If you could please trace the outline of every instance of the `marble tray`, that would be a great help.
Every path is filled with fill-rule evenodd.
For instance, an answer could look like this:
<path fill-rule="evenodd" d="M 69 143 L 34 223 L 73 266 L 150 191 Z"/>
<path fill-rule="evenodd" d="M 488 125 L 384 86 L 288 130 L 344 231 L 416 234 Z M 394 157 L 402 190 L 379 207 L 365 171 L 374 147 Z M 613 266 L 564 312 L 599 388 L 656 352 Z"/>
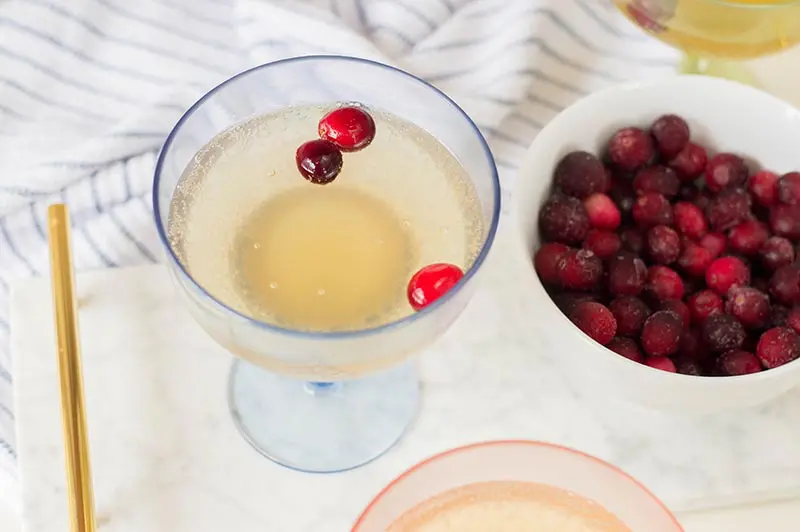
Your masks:
<path fill-rule="evenodd" d="M 419 360 L 424 389 L 421 417 L 401 444 L 374 463 L 348 473 L 310 476 L 284 469 L 261 457 L 239 436 L 229 416 L 225 398 L 226 376 L 232 358 L 200 331 L 182 307 L 163 266 L 92 272 L 78 277 L 88 417 L 99 519 L 103 532 L 204 532 L 264 530 L 272 532 L 345 531 L 380 487 L 413 463 L 431 454 L 464 443 L 493 438 L 536 438 L 573 446 L 613 462 L 644 481 L 674 509 L 682 510 L 800 494 L 800 393 L 794 392 L 757 409 L 703 418 L 661 414 L 583 396 L 559 370 L 556 347 L 543 344 L 529 332 L 532 320 L 547 319 L 518 294 L 519 271 L 507 255 L 507 237 L 502 231 L 472 303 L 452 329 Z M 61 532 L 68 529 L 57 374 L 49 286 L 47 280 L 33 280 L 14 287 L 12 306 L 12 337 L 24 513 L 27 532 Z"/>

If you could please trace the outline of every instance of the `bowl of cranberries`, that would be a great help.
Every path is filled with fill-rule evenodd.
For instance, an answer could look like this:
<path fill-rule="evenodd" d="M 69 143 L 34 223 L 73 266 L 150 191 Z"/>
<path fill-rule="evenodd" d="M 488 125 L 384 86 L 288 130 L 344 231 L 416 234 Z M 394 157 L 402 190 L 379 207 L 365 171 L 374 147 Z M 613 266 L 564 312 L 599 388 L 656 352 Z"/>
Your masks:
<path fill-rule="evenodd" d="M 800 168 L 800 111 L 765 93 L 730 81 L 696 76 L 678 76 L 665 80 L 611 88 L 585 97 L 554 118 L 536 137 L 519 172 L 516 188 L 516 220 L 525 260 L 531 271 L 533 296 L 546 318 L 539 330 L 553 354 L 572 377 L 578 377 L 605 396 L 619 395 L 654 408 L 709 412 L 758 404 L 769 400 L 800 383 Z"/>

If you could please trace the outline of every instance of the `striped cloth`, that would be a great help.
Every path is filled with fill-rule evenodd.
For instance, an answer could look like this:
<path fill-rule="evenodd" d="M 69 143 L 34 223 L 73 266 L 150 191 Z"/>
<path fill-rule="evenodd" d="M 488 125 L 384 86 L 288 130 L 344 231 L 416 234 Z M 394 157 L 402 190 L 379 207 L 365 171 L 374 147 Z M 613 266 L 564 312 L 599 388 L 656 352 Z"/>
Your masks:
<path fill-rule="evenodd" d="M 8 300 L 12 283 L 19 278 L 46 274 L 48 262 L 44 225 L 46 205 L 59 200 L 69 203 L 73 217 L 76 267 L 80 270 L 134 265 L 159 260 L 149 192 L 157 149 L 183 111 L 207 90 L 230 75 L 249 66 L 290 56 L 320 53 L 356 55 L 391 63 L 421 76 L 448 92 L 471 114 L 489 140 L 499 164 L 505 195 L 512 189 L 514 168 L 537 131 L 562 108 L 593 90 L 622 80 L 667 75 L 675 63 L 675 53 L 639 32 L 616 12 L 608 0 L 185 0 L 0 0 L 0 495 L 15 500 L 16 458 L 12 396 L 13 374 L 10 357 Z"/>

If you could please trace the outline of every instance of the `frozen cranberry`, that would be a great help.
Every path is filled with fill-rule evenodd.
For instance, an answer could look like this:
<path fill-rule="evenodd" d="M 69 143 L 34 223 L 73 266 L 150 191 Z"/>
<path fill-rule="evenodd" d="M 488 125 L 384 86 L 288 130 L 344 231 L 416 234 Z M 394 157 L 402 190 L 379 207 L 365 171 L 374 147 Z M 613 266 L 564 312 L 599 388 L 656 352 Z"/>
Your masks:
<path fill-rule="evenodd" d="M 565 194 L 582 199 L 596 193 L 604 192 L 606 184 L 606 173 L 602 163 L 595 155 L 584 151 L 573 151 L 564 156 L 557 165 L 554 172 L 554 181 L 557 188 Z"/>
<path fill-rule="evenodd" d="M 672 208 L 666 197 L 660 194 L 650 192 L 639 196 L 634 203 L 632 212 L 634 221 L 641 227 L 648 228 L 657 225 L 672 225 L 673 221 L 673 213 Z"/>
<path fill-rule="evenodd" d="M 645 358 L 644 364 L 655 369 L 673 373 L 676 373 L 677 371 L 676 367 L 673 361 L 669 358 L 665 356 L 653 356 Z"/>
<path fill-rule="evenodd" d="M 635 341 L 629 338 L 621 337 L 614 337 L 606 346 L 607 348 L 624 357 L 636 362 L 640 363 L 644 361 L 644 357 Z"/>
<path fill-rule="evenodd" d="M 765 224 L 757 220 L 746 220 L 730 230 L 728 234 L 728 242 L 732 251 L 746 255 L 754 255 L 759 251 L 769 236 L 769 230 Z"/>
<path fill-rule="evenodd" d="M 685 182 L 690 182 L 694 180 L 703 173 L 706 168 L 708 160 L 706 151 L 703 147 L 689 141 L 669 163 L 669 166 L 675 170 L 680 178 Z"/>
<path fill-rule="evenodd" d="M 361 107 L 353 106 L 344 106 L 331 111 L 322 118 L 318 125 L 318 133 L 320 137 L 333 143 L 341 150 L 347 152 L 352 152 L 360 150 L 368 146 L 374 139 L 376 130 L 374 121 L 370 114 Z"/>
<path fill-rule="evenodd" d="M 733 316 L 726 314 L 714 314 L 706 319 L 702 326 L 702 337 L 705 344 L 708 348 L 714 352 L 722 352 L 740 348 L 746 337 L 746 333 L 744 328 L 740 322 Z"/>
<path fill-rule="evenodd" d="M 552 196 L 545 202 L 539 214 L 539 222 L 542 234 L 545 240 L 559 242 L 567 244 L 576 244 L 582 242 L 589 228 L 589 220 L 584 207 L 580 200 L 569 196 L 557 194 Z"/>
<path fill-rule="evenodd" d="M 696 198 L 690 202 L 695 205 L 701 209 L 705 213 L 707 208 L 714 196 L 708 191 L 704 189 L 700 193 Z"/>
<path fill-rule="evenodd" d="M 661 302 L 659 310 L 669 310 L 675 312 L 681 319 L 681 323 L 684 328 L 688 327 L 691 323 L 691 315 L 689 309 L 686 304 L 681 301 L 676 299 L 677 300 L 669 300 Z"/>
<path fill-rule="evenodd" d="M 650 311 L 643 301 L 637 297 L 631 296 L 623 296 L 615 298 L 610 304 L 609 307 L 617 322 L 617 334 L 624 336 L 634 336 L 639 333 L 646 318 L 650 315 Z"/>
<path fill-rule="evenodd" d="M 636 195 L 632 188 L 630 181 L 619 179 L 614 179 L 612 187 L 608 194 L 620 211 L 623 220 L 630 221 L 632 220 L 632 210 Z"/>
<path fill-rule="evenodd" d="M 617 324 L 613 315 L 609 309 L 600 303 L 594 302 L 585 302 L 578 304 L 569 317 L 573 322 L 579 328 L 590 337 L 602 345 L 608 344 L 616 334 Z"/>
<path fill-rule="evenodd" d="M 668 167 L 656 165 L 640 169 L 633 181 L 633 187 L 636 193 L 640 195 L 649 192 L 653 192 L 661 194 L 668 198 L 673 198 L 678 194 L 680 187 L 680 182 L 675 171 Z"/>
<path fill-rule="evenodd" d="M 652 314 L 645 322 L 642 329 L 641 338 L 642 347 L 647 354 L 651 356 L 667 356 L 676 353 L 679 347 L 682 330 L 680 318 L 676 313 L 666 310 L 662 310 Z"/>
<path fill-rule="evenodd" d="M 544 283 L 555 285 L 559 283 L 558 268 L 558 264 L 561 259 L 570 249 L 568 246 L 558 243 L 546 243 L 539 248 L 534 257 L 534 263 L 535 269 Z"/>
<path fill-rule="evenodd" d="M 580 303 L 591 301 L 597 302 L 596 296 L 594 295 L 582 292 L 564 292 L 553 295 L 552 298 L 557 307 L 568 317 Z"/>
<path fill-rule="evenodd" d="M 586 238 L 583 243 L 582 247 L 593 252 L 599 257 L 604 260 L 608 259 L 617 254 L 621 247 L 621 241 L 619 235 L 612 232 L 595 229 L 591 229 L 587 234 Z"/>
<path fill-rule="evenodd" d="M 584 206 L 589 219 L 590 225 L 595 228 L 609 230 L 613 231 L 619 227 L 621 220 L 621 213 L 610 197 L 602 193 L 596 193 L 587 197 L 584 201 Z"/>
<path fill-rule="evenodd" d="M 704 290 L 691 295 L 687 300 L 687 305 L 690 311 L 694 323 L 701 324 L 710 316 L 721 313 L 723 309 L 723 300 L 714 292 L 710 290 Z"/>
<path fill-rule="evenodd" d="M 684 247 L 678 259 L 677 263 L 681 270 L 694 277 L 703 277 L 709 266 L 714 259 L 710 252 L 705 248 L 692 242 L 688 242 Z"/>
<path fill-rule="evenodd" d="M 748 191 L 756 202 L 763 206 L 769 207 L 777 203 L 778 191 L 777 187 L 778 175 L 770 171 L 762 170 L 751 176 L 748 185 Z"/>
<path fill-rule="evenodd" d="M 689 127 L 685 120 L 678 116 L 673 114 L 668 114 L 660 117 L 653 122 L 650 131 L 656 142 L 657 147 L 662 157 L 669 159 L 674 157 L 682 150 L 689 140 L 690 136 L 690 132 Z"/>
<path fill-rule="evenodd" d="M 779 201 L 785 204 L 795 205 L 800 204 L 800 172 L 790 172 L 783 175 L 777 183 L 777 196 Z"/>
<path fill-rule="evenodd" d="M 783 365 L 800 357 L 800 336 L 790 328 L 786 327 L 777 327 L 764 332 L 757 343 L 756 354 L 765 368 L 770 369 Z"/>
<path fill-rule="evenodd" d="M 748 194 L 742 190 L 738 189 L 732 189 L 728 190 L 724 190 L 710 201 L 705 210 L 706 217 L 709 224 L 715 231 L 726 231 L 749 217 L 750 215 L 751 202 Z"/>
<path fill-rule="evenodd" d="M 689 358 L 696 360 L 703 360 L 708 357 L 709 352 L 702 339 L 702 334 L 700 328 L 696 327 L 684 327 L 680 341 L 679 352 L 682 357 Z"/>
<path fill-rule="evenodd" d="M 724 256 L 713 261 L 706 271 L 706 282 L 709 288 L 713 290 L 719 295 L 726 296 L 731 287 L 736 285 L 743 286 L 750 284 L 750 271 L 746 264 L 739 258 L 731 256 Z"/>
<path fill-rule="evenodd" d="M 603 274 L 603 267 L 602 260 L 590 250 L 570 250 L 566 252 L 559 262 L 557 267 L 559 283 L 566 288 L 574 290 L 590 290 L 597 286 Z"/>
<path fill-rule="evenodd" d="M 781 267 L 774 272 L 770 280 L 769 287 L 770 294 L 779 302 L 785 305 L 792 305 L 796 303 L 800 303 L 800 266 L 794 264 Z"/>
<path fill-rule="evenodd" d="M 800 239 L 800 204 L 791 205 L 789 204 L 780 204 L 772 208 L 770 215 L 770 224 L 773 232 L 778 235 L 794 240 Z"/>
<path fill-rule="evenodd" d="M 781 267 L 792 263 L 795 259 L 795 252 L 791 242 L 786 238 L 778 236 L 772 236 L 764 243 L 759 251 L 762 263 L 765 267 L 771 271 L 776 270 Z"/>
<path fill-rule="evenodd" d="M 788 326 L 788 317 L 791 310 L 787 307 L 782 305 L 776 304 L 772 304 L 771 310 L 769 324 L 772 327 Z"/>
<path fill-rule="evenodd" d="M 726 306 L 726 312 L 736 317 L 743 326 L 750 329 L 757 329 L 761 328 L 767 324 L 769 319 L 771 310 L 769 298 L 766 294 L 752 287 L 740 286 L 734 286 L 729 291 Z"/>
<path fill-rule="evenodd" d="M 683 282 L 679 274 L 667 266 L 655 265 L 648 268 L 648 278 L 646 286 L 647 293 L 659 301 L 664 301 L 672 299 L 682 299 L 684 294 L 684 287 Z"/>
<path fill-rule="evenodd" d="M 753 354 L 749 352 L 741 350 L 733 350 L 723 353 L 717 360 L 717 373 L 724 376 L 731 376 L 742 375 L 759 372 L 762 370 L 761 364 L 758 358 Z"/>
<path fill-rule="evenodd" d="M 705 372 L 701 364 L 696 361 L 689 358 L 681 357 L 673 361 L 675 365 L 677 373 L 694 376 L 704 376 Z"/>
<path fill-rule="evenodd" d="M 653 158 L 654 154 L 653 142 L 649 134 L 641 129 L 633 127 L 628 127 L 619 130 L 613 135 L 609 141 L 607 149 L 609 157 L 616 167 L 628 171 L 633 171 L 645 165 Z"/>
<path fill-rule="evenodd" d="M 670 264 L 676 260 L 680 254 L 681 248 L 680 238 L 677 232 L 671 228 L 663 225 L 659 225 L 650 229 L 647 234 L 646 245 L 648 253 L 651 259 L 657 263 L 664 264 Z"/>
<path fill-rule="evenodd" d="M 623 252 L 618 254 L 609 261 L 608 284 L 610 292 L 616 296 L 635 296 L 640 294 L 644 288 L 647 280 L 647 268 L 644 262 L 638 257 L 630 253 Z"/>
<path fill-rule="evenodd" d="M 343 162 L 341 151 L 332 143 L 326 140 L 317 139 L 303 143 L 296 149 L 296 164 L 299 171 L 304 178 L 313 183 L 318 184 L 326 184 L 332 182 L 339 174 L 341 170 Z"/>
<path fill-rule="evenodd" d="M 708 225 L 705 216 L 700 208 L 689 202 L 678 202 L 673 206 L 673 211 L 675 226 L 681 234 L 693 239 L 698 239 L 702 237 L 707 233 Z"/>
<path fill-rule="evenodd" d="M 800 305 L 795 305 L 788 313 L 786 319 L 785 324 L 796 332 L 800 333 Z"/>
<path fill-rule="evenodd" d="M 713 258 L 717 258 L 725 252 L 727 248 L 727 239 L 724 234 L 718 233 L 708 233 L 700 239 L 700 245 L 709 251 Z"/>
<path fill-rule="evenodd" d="M 636 254 L 640 254 L 644 251 L 645 241 L 644 235 L 640 229 L 633 227 L 626 228 L 621 231 L 620 236 L 623 248 Z"/>
<path fill-rule="evenodd" d="M 745 184 L 747 180 L 749 172 L 747 167 L 742 158 L 734 154 L 728 153 L 719 153 L 713 157 L 708 162 L 705 172 L 705 183 L 707 188 L 712 192 L 717 193 L 727 188 L 731 188 L 741 186 Z"/>
<path fill-rule="evenodd" d="M 424 267 L 417 271 L 411 278 L 407 287 L 407 298 L 413 309 L 418 311 L 434 302 L 456 285 L 463 276 L 463 271 L 456 265 L 444 263 L 436 263 Z"/>

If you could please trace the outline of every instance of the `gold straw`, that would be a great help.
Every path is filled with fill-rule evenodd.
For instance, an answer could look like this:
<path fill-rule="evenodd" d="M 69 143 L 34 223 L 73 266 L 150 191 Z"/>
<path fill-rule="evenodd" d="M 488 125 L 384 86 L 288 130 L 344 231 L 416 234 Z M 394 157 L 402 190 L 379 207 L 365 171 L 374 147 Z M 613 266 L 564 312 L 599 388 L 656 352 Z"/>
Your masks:
<path fill-rule="evenodd" d="M 57 338 L 62 410 L 62 419 L 65 448 L 71 532 L 95 532 L 94 506 L 86 424 L 76 305 L 74 291 L 74 277 L 71 254 L 69 216 L 66 205 L 54 204 L 48 208 L 48 220 L 52 284 Z"/>

